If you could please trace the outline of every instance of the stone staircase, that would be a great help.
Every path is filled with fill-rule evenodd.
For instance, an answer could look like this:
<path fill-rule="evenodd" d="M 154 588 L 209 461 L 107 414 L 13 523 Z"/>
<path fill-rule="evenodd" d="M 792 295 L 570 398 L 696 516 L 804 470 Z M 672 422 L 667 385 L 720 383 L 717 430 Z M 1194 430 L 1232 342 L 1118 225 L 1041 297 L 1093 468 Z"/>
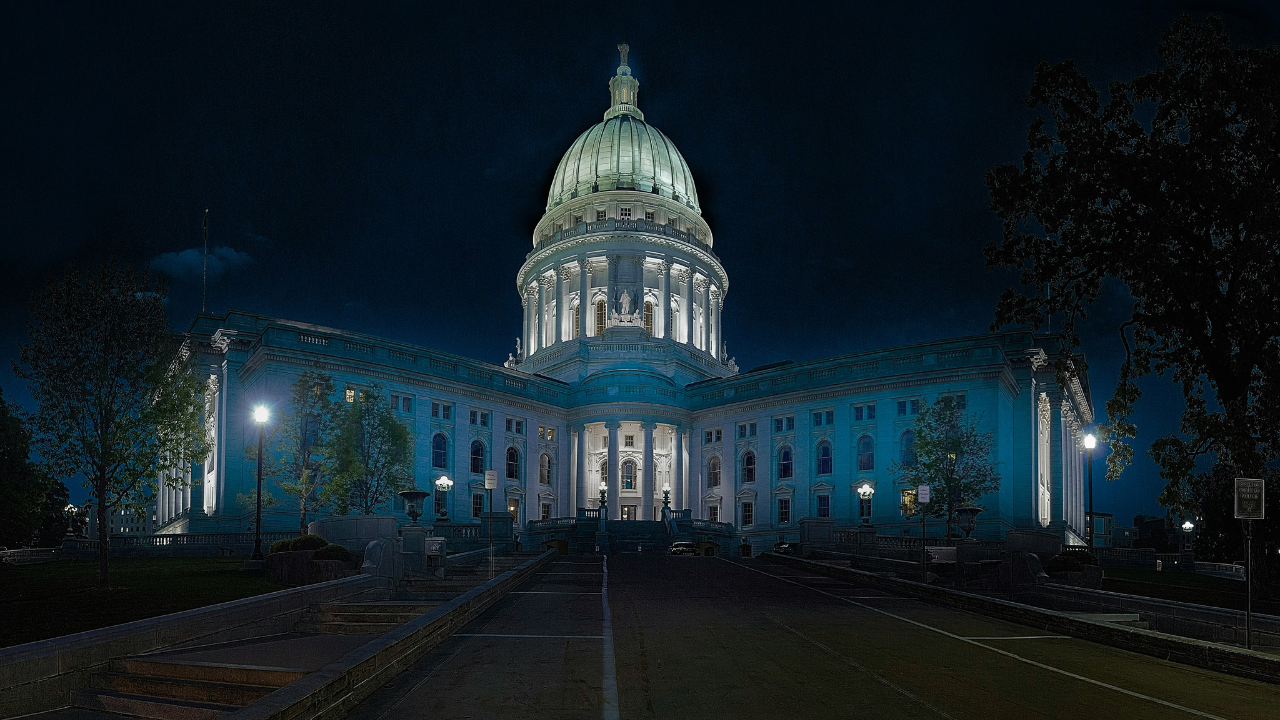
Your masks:
<path fill-rule="evenodd" d="M 148 660 L 135 657 L 112 660 L 108 672 L 93 676 L 93 688 L 74 692 L 72 700 L 75 706 L 121 715 L 160 720 L 213 720 L 244 706 L 306 675 L 307 671 L 207 663 L 190 663 Z"/>
<path fill-rule="evenodd" d="M 1143 629 L 1150 629 L 1148 621 L 1141 621 L 1139 613 L 1099 613 L 1077 612 L 1069 612 L 1065 614 L 1087 620 Z"/>
<path fill-rule="evenodd" d="M 477 564 L 460 566 L 449 566 L 443 578 L 432 576 L 405 576 L 392 593 L 392 600 L 403 602 L 443 602 L 454 598 L 490 580 L 490 568 L 487 556 Z M 518 555 L 495 556 L 492 576 L 496 577 L 528 561 L 529 557 Z"/>
<path fill-rule="evenodd" d="M 338 634 L 381 635 L 425 613 L 440 603 L 385 601 L 387 602 L 329 603 L 312 606 L 295 628 L 296 632 Z"/>
<path fill-rule="evenodd" d="M 606 529 L 610 536 L 612 552 L 625 553 L 665 554 L 669 551 L 672 540 L 671 524 L 665 521 L 635 521 L 609 520 L 606 525 Z"/>

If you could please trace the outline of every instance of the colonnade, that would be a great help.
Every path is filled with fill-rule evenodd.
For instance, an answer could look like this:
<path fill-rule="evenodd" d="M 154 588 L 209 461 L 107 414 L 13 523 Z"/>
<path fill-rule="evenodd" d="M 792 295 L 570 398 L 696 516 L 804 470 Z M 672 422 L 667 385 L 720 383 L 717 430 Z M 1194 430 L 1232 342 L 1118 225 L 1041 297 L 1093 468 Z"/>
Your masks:
<path fill-rule="evenodd" d="M 636 506 L 636 520 L 661 520 L 662 485 L 671 483 L 670 508 L 675 509 L 690 508 L 689 453 L 690 432 L 688 428 L 647 422 L 642 423 L 609 421 L 578 426 L 572 436 L 573 465 L 571 469 L 573 493 L 580 507 L 597 507 L 600 495 L 601 465 L 608 472 L 604 475 L 610 519 L 621 519 L 623 506 Z M 623 462 L 635 462 L 635 489 L 623 489 Z M 667 468 L 660 477 L 659 466 Z M 632 438 L 632 445 L 627 445 L 627 437 Z"/>
<path fill-rule="evenodd" d="M 634 309 L 643 315 L 646 302 L 653 305 L 652 336 L 692 345 L 721 360 L 723 290 L 698 270 L 681 265 L 671 258 L 657 259 L 645 256 L 612 255 L 603 257 L 580 256 L 541 273 L 527 283 L 522 294 L 524 310 L 524 335 L 522 339 L 524 357 L 577 337 L 599 336 L 604 328 L 596 327 L 595 301 L 603 299 L 606 304 L 605 324 L 611 324 L 617 289 L 637 290 Z M 634 283 L 619 283 L 611 269 L 622 262 L 633 262 L 640 275 Z M 643 278 L 648 273 L 657 276 L 652 288 Z M 578 313 L 575 325 L 575 308 Z"/>

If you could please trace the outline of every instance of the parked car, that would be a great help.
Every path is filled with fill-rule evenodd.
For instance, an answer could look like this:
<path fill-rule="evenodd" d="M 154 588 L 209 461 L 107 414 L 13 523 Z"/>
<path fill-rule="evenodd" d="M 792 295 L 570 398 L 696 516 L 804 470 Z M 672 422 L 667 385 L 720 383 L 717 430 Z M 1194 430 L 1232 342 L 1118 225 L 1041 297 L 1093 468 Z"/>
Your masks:
<path fill-rule="evenodd" d="M 680 541 L 672 544 L 670 551 L 670 555 L 698 555 L 700 554 L 696 543 L 687 541 Z"/>
<path fill-rule="evenodd" d="M 784 541 L 779 541 L 773 547 L 773 553 L 780 555 L 796 555 L 798 550 L 798 544 Z"/>

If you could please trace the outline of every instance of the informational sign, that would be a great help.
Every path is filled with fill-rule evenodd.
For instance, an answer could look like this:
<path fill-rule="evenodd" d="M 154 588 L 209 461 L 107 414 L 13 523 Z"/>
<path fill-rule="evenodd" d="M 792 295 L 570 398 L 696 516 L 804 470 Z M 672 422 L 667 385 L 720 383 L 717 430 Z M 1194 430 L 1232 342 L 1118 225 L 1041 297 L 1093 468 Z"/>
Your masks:
<path fill-rule="evenodd" d="M 497 488 L 497 475 L 496 470 L 487 470 L 485 473 L 485 489 L 491 490 Z"/>
<path fill-rule="evenodd" d="M 1235 478 L 1235 519 L 1258 520 L 1265 520 L 1265 485 L 1263 479 Z"/>
<path fill-rule="evenodd" d="M 919 504 L 928 504 L 931 500 L 931 488 L 927 485 L 919 485 L 917 489 L 917 499 Z"/>

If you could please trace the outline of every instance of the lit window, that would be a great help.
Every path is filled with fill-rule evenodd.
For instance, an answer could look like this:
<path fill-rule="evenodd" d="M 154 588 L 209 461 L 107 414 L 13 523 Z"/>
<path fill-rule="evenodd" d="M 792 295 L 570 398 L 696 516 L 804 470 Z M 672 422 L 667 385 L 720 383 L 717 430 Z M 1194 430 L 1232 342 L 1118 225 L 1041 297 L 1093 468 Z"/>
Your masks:
<path fill-rule="evenodd" d="M 514 447 L 509 447 L 506 452 L 506 479 L 519 480 L 519 468 L 520 462 L 519 451 Z"/>
<path fill-rule="evenodd" d="M 708 463 L 708 487 L 715 487 L 720 485 L 720 475 L 721 467 L 719 457 L 712 457 Z"/>
<path fill-rule="evenodd" d="M 785 479 L 791 478 L 793 473 L 793 464 L 792 451 L 788 448 L 784 447 L 779 451 L 778 468 L 778 479 Z"/>
<path fill-rule="evenodd" d="M 780 498 L 778 501 L 778 520 L 780 524 L 787 524 L 791 522 L 791 502 L 790 498 Z"/>
<path fill-rule="evenodd" d="M 901 490 L 901 509 L 904 514 L 913 514 L 916 512 L 917 498 L 917 493 L 915 489 Z"/>
<path fill-rule="evenodd" d="M 555 437 L 555 428 L 549 427 L 547 429 L 547 440 L 554 441 Z"/>
<path fill-rule="evenodd" d="M 621 469 L 622 485 L 622 489 L 627 490 L 634 490 L 636 486 L 636 480 L 635 473 L 636 467 L 634 461 L 628 460 L 622 463 Z"/>
<path fill-rule="evenodd" d="M 830 518 L 830 495 L 819 495 L 817 498 L 817 517 L 822 518 Z"/>
<path fill-rule="evenodd" d="M 596 210 L 596 221 L 604 221 L 606 218 L 606 214 L 605 210 Z"/>
<path fill-rule="evenodd" d="M 539 481 L 543 484 L 551 484 L 551 461 L 550 456 L 544 453 L 540 456 L 539 467 Z"/>
<path fill-rule="evenodd" d="M 443 433 L 437 433 L 432 440 L 432 466 L 441 469 L 447 468 L 447 438 Z"/>
<path fill-rule="evenodd" d="M 832 449 L 829 443 L 823 442 L 818 446 L 818 451 L 817 474 L 823 475 L 832 473 Z"/>
<path fill-rule="evenodd" d="M 857 441 L 858 467 L 858 471 L 870 471 L 874 469 L 874 447 L 872 438 L 868 435 L 861 435 Z"/>
<path fill-rule="evenodd" d="M 595 332 L 597 336 L 601 334 L 606 326 L 606 306 L 605 301 L 601 300 L 596 303 L 596 309 Z"/>
<path fill-rule="evenodd" d="M 538 426 L 538 439 L 545 439 L 545 426 Z"/>
<path fill-rule="evenodd" d="M 351 388 L 347 388 L 345 391 L 345 400 L 349 403 L 353 403 L 355 399 L 355 390 Z"/>
<path fill-rule="evenodd" d="M 654 307 L 652 302 L 646 301 L 644 305 L 643 320 L 645 331 L 651 335 L 654 333 Z"/>
<path fill-rule="evenodd" d="M 743 457 L 742 468 L 742 482 L 747 483 L 755 482 L 756 476 L 756 461 L 755 454 L 751 452 L 747 452 Z"/>
<path fill-rule="evenodd" d="M 471 443 L 470 456 L 470 473 L 483 474 L 485 470 L 484 466 L 485 462 L 485 451 L 483 443 L 479 440 L 475 440 Z"/>
<path fill-rule="evenodd" d="M 619 218 L 621 219 L 628 220 L 632 218 L 632 207 L 619 207 Z"/>
<path fill-rule="evenodd" d="M 754 524 L 754 508 L 752 502 L 742 502 L 742 524 L 745 528 Z"/>

